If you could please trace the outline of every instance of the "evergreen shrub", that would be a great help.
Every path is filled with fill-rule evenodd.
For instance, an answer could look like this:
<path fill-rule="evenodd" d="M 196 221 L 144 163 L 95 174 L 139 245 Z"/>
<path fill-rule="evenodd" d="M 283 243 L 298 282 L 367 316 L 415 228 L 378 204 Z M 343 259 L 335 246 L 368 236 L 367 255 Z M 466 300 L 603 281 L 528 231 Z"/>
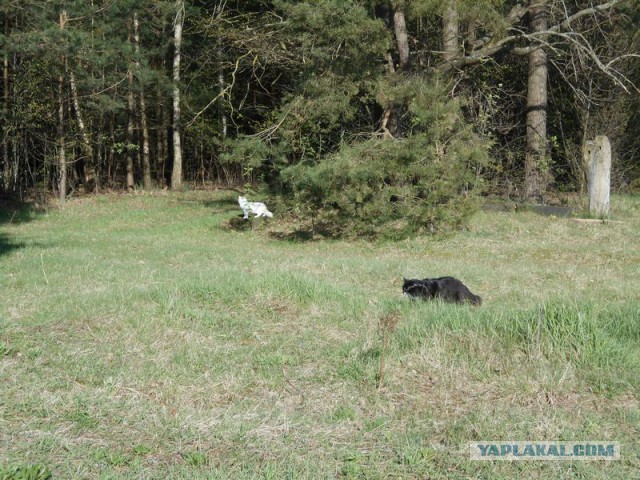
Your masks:
<path fill-rule="evenodd" d="M 483 188 L 482 173 L 490 164 L 487 152 L 490 142 L 475 133 L 463 118 L 460 99 L 446 99 L 439 88 L 422 85 L 414 89 L 405 114 L 410 120 L 411 127 L 403 139 L 373 138 L 343 146 L 335 153 L 320 160 L 303 161 L 282 170 L 281 178 L 292 207 L 309 222 L 312 230 L 332 236 L 358 236 L 392 238 L 402 238 L 421 232 L 441 233 L 462 227 L 467 217 L 477 209 L 477 198 Z"/>

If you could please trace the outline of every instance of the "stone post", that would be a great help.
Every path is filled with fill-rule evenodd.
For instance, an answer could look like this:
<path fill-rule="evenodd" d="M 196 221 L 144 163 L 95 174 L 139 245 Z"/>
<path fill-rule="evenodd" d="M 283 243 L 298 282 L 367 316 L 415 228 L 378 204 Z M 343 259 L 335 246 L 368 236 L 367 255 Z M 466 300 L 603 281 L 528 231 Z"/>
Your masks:
<path fill-rule="evenodd" d="M 610 201 L 610 182 L 611 160 L 611 148 L 609 140 L 606 136 L 597 136 L 593 142 L 587 142 L 585 147 L 584 156 L 588 166 L 589 213 L 593 216 L 599 218 L 604 218 L 609 216 Z"/>

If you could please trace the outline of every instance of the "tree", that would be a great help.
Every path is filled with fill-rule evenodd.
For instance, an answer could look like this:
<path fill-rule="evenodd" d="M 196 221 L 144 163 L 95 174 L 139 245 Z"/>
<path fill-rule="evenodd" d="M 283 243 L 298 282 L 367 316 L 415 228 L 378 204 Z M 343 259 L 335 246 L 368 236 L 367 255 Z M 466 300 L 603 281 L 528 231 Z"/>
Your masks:
<path fill-rule="evenodd" d="M 127 96 L 127 109 L 128 115 L 125 141 L 126 159 L 126 188 L 131 191 L 135 186 L 134 169 L 134 153 L 137 149 L 134 139 L 134 135 L 135 125 L 134 127 L 135 111 L 134 84 L 134 77 L 132 68 L 130 67 L 127 72 L 128 93 Z"/>
<path fill-rule="evenodd" d="M 443 57 L 446 62 L 452 62 L 458 57 L 460 48 L 458 39 L 459 33 L 459 15 L 456 0 L 448 0 L 446 4 L 443 19 Z"/>
<path fill-rule="evenodd" d="M 527 95 L 527 112 L 526 116 L 527 136 L 527 148 L 525 160 L 524 193 L 525 198 L 529 200 L 540 200 L 542 195 L 546 190 L 547 178 L 549 174 L 549 163 L 547 153 L 547 53 L 541 44 L 538 48 L 533 48 L 528 55 L 529 69 Z M 547 5 L 542 1 L 531 7 L 529 14 L 532 33 L 537 34 L 547 30 Z"/>
<path fill-rule="evenodd" d="M 2 151 L 3 157 L 2 186 L 5 191 L 9 191 L 11 173 L 10 169 L 8 131 L 9 99 L 9 54 L 8 49 L 4 48 L 3 57 L 3 87 L 2 126 Z M 3 11 L 4 20 L 3 25 L 5 38 L 9 36 L 9 18 L 7 10 Z"/>
<path fill-rule="evenodd" d="M 14 0 L 0 0 L 3 34 L 0 45 L 3 62 L 0 189 L 27 196 L 33 186 L 71 192 L 92 184 L 149 188 L 153 177 L 163 186 L 167 164 L 172 187 L 197 179 L 241 184 L 262 182 L 274 192 L 289 197 L 292 183 L 283 176 L 294 165 L 312 176 L 331 167 L 353 165 L 346 188 L 356 193 L 358 179 L 392 169 L 406 173 L 399 152 L 403 149 L 426 169 L 410 181 L 404 173 L 388 181 L 398 188 L 430 178 L 435 159 L 444 159 L 468 174 L 489 179 L 493 187 L 534 199 L 545 197 L 545 189 L 578 187 L 583 174 L 579 153 L 584 139 L 606 132 L 621 160 L 615 162 L 612 180 L 631 184 L 637 175 L 632 153 L 639 143 L 633 116 L 637 102 L 638 30 L 640 18 L 632 0 L 514 2 L 500 1 L 316 0 L 252 0 L 229 2 L 67 0 L 63 3 L 24 0 L 16 10 Z M 482 147 L 490 135 L 493 141 L 492 156 L 500 166 L 495 170 L 482 161 L 457 162 L 471 154 L 458 144 L 450 153 L 451 141 L 461 138 Z M 443 98 L 429 97 L 433 110 L 449 113 L 433 117 L 435 132 L 422 124 L 422 91 L 436 91 Z M 366 166 L 353 158 L 366 153 L 371 162 Z M 400 211 L 397 193 L 395 199 L 387 212 Z M 418 155 L 419 149 L 435 149 L 438 154 Z M 414 193 L 428 203 L 438 197 Z M 378 189 L 374 195 L 383 203 L 386 193 Z M 60 28 L 60 11 L 68 13 Z M 391 167 L 382 165 L 386 154 Z M 67 187 L 60 188 L 65 172 Z"/>
<path fill-rule="evenodd" d="M 181 128 L 180 122 L 181 112 L 180 97 L 181 93 L 180 86 L 180 66 L 181 56 L 182 30 L 184 18 L 184 0 L 176 0 L 175 4 L 176 10 L 176 15 L 174 23 L 174 44 L 173 67 L 173 120 L 172 124 L 173 136 L 173 167 L 171 179 L 171 188 L 175 190 L 181 187 L 183 178 L 182 163 Z"/>
<path fill-rule="evenodd" d="M 140 30 L 139 26 L 138 11 L 133 11 L 133 30 L 136 60 L 135 61 L 136 72 L 140 86 L 139 89 L 139 108 L 141 128 L 142 138 L 142 155 L 143 177 L 143 186 L 145 190 L 150 190 L 152 186 L 149 131 L 147 117 L 145 95 L 145 90 L 141 76 L 140 47 Z"/>
<path fill-rule="evenodd" d="M 59 76 L 58 81 L 58 148 L 59 170 L 59 199 L 62 204 L 66 201 L 67 183 L 66 139 L 65 136 L 65 113 L 64 90 L 65 80 L 64 73 L 66 70 L 66 56 L 61 59 L 64 67 Z M 61 10 L 59 21 L 60 30 L 64 30 L 66 21 L 66 13 Z"/>
<path fill-rule="evenodd" d="M 404 70 L 408 69 L 410 58 L 410 50 L 406 24 L 405 7 L 403 3 L 397 3 L 394 8 L 393 17 L 394 30 L 397 46 L 399 57 L 399 69 Z"/>
<path fill-rule="evenodd" d="M 356 236 L 402 238 L 419 233 L 446 232 L 464 225 L 467 217 L 475 210 L 477 195 L 483 191 L 483 182 L 477 172 L 489 165 L 488 142 L 474 132 L 473 127 L 464 120 L 459 99 L 448 99 L 443 93 L 443 86 L 429 80 L 414 78 L 412 82 L 412 98 L 406 105 L 412 126 L 401 141 L 376 138 L 347 145 L 315 165 L 298 164 L 282 171 L 283 179 L 294 200 L 293 205 L 304 212 L 304 218 L 311 220 L 307 226 L 312 232 L 332 236 Z"/>
<path fill-rule="evenodd" d="M 504 62 L 509 60 L 509 56 L 527 56 L 529 64 L 526 113 L 527 121 L 523 190 L 525 198 L 537 200 L 542 198 L 552 178 L 551 164 L 547 147 L 547 125 L 548 103 L 547 81 L 548 75 L 547 52 L 552 51 L 555 57 L 564 57 L 569 52 L 573 58 L 567 62 L 574 69 L 576 65 L 593 64 L 597 71 L 591 74 L 603 75 L 624 90 L 631 85 L 628 78 L 616 67 L 626 55 L 616 55 L 615 51 L 596 48 L 588 36 L 575 28 L 584 18 L 607 17 L 614 23 L 613 10 L 621 4 L 621 0 L 614 0 L 596 5 L 580 2 L 571 8 L 565 3 L 544 0 L 540 2 L 518 3 L 509 9 L 499 22 L 488 22 L 479 26 L 473 17 L 474 11 L 470 10 L 468 37 L 464 43 L 468 46 L 463 54 L 453 58 L 453 43 L 449 46 L 445 38 L 446 60 L 439 66 L 440 70 L 449 72 L 474 65 L 491 58 Z M 566 70 L 559 68 L 560 77 L 575 85 L 575 79 L 565 77 Z M 445 13 L 445 33 L 452 22 L 447 21 L 449 14 Z M 528 19 L 531 28 L 528 32 L 523 23 Z M 477 25 L 482 29 L 482 36 L 476 36 Z M 599 39 L 599 44 L 606 44 L 606 39 Z M 585 95 L 577 90 L 575 95 Z M 500 13 L 494 10 L 494 16 Z"/>

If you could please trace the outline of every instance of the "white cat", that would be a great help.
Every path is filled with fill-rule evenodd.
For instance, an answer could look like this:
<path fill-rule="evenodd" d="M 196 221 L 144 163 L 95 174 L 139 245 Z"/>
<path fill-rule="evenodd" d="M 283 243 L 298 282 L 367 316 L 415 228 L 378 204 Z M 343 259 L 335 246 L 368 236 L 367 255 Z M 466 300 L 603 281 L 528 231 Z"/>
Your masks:
<path fill-rule="evenodd" d="M 260 202 L 249 202 L 245 196 L 239 196 L 238 201 L 239 204 L 244 213 L 244 219 L 249 219 L 249 212 L 253 213 L 257 217 L 267 217 L 272 218 L 273 216 L 272 212 L 269 211 L 264 203 Z"/>

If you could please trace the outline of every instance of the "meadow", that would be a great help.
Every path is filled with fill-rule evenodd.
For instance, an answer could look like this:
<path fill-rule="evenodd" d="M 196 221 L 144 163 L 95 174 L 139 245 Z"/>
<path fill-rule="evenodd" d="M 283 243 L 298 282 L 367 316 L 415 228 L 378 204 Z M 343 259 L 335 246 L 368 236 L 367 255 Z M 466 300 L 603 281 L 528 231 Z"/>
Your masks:
<path fill-rule="evenodd" d="M 47 470 L 52 478 L 153 479 L 493 478 L 638 478 L 640 443 L 640 197 L 614 196 L 612 222 L 581 222 L 571 218 L 544 217 L 531 212 L 477 212 L 464 231 L 444 238 L 425 236 L 397 242 L 327 240 L 295 241 L 272 235 L 279 217 L 243 230 L 229 228 L 229 220 L 241 214 L 232 191 L 194 191 L 174 194 L 106 195 L 75 199 L 40 213 L 16 206 L 0 213 L 0 478 L 20 478 L 29 468 Z M 483 440 L 618 441 L 621 445 L 620 461 L 471 461 L 466 443 Z M 401 295 L 402 278 L 455 275 L 485 300 L 481 307 L 410 301 Z"/>

